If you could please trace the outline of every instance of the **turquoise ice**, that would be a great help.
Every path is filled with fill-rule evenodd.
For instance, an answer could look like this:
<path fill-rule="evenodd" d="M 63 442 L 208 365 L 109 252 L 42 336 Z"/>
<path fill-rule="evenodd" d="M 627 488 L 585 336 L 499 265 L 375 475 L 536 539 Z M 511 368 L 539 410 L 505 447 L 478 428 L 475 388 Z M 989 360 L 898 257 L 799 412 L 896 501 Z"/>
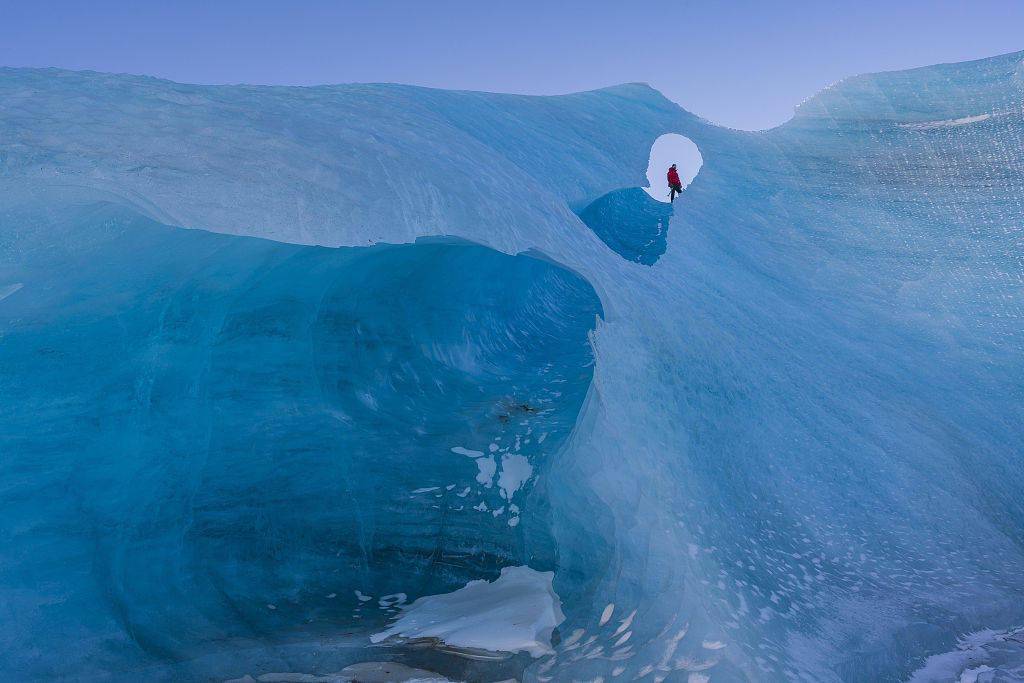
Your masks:
<path fill-rule="evenodd" d="M 1008 639 L 1024 618 L 1024 52 L 975 62 L 851 78 L 804 102 L 791 122 L 760 134 L 717 128 L 639 83 L 560 97 L 524 97 L 377 84 L 302 88 L 182 85 L 148 78 L 50 70 L 0 69 L 0 670 L 6 679 L 217 680 L 284 672 L 325 674 L 381 658 L 467 680 L 880 681 L 958 675 L 968 646 L 1006 675 L 1022 664 Z M 482 661 L 397 641 L 370 647 L 406 605 L 523 566 L 552 577 L 565 619 L 550 638 L 554 654 Z M 668 215 L 641 192 L 652 142 L 665 132 L 682 134 L 699 146 L 704 166 Z"/>

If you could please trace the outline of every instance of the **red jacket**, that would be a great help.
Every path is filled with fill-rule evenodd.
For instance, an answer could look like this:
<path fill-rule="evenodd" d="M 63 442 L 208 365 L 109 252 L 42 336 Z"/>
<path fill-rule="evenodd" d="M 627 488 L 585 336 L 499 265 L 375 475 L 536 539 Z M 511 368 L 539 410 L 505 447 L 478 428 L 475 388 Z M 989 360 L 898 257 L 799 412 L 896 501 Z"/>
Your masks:
<path fill-rule="evenodd" d="M 676 169 L 674 168 L 670 168 L 667 173 L 667 177 L 668 183 L 670 187 L 678 185 L 682 185 L 680 179 Z"/>

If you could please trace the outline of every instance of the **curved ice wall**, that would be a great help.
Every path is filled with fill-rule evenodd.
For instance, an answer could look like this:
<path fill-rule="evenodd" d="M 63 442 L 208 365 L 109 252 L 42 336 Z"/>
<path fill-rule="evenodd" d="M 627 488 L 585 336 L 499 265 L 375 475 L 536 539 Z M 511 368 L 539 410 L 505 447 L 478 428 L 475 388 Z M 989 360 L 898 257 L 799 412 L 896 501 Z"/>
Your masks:
<path fill-rule="evenodd" d="M 954 649 L 962 632 L 1009 629 L 1024 622 L 1024 467 L 1021 239 L 1024 217 L 1024 53 L 975 62 L 849 79 L 804 104 L 790 123 L 768 132 L 748 133 L 712 127 L 639 84 L 562 97 L 536 98 L 370 85 L 311 88 L 199 87 L 125 76 L 28 70 L 0 71 L 0 200 L 4 208 L 0 313 L 5 387 L 59 384 L 65 356 L 54 357 L 51 335 L 114 326 L 130 341 L 137 312 L 157 306 L 161 326 L 198 299 L 147 285 L 142 262 L 88 258 L 106 318 L 53 293 L 70 290 L 90 251 L 76 247 L 59 267 L 33 259 L 49 240 L 88 241 L 108 228 L 185 232 L 152 222 L 303 245 L 352 246 L 450 234 L 555 269 L 543 272 L 570 287 L 568 333 L 543 325 L 542 333 L 572 340 L 590 329 L 594 363 L 557 343 L 541 356 L 583 375 L 579 413 L 567 402 L 563 438 L 526 456 L 533 469 L 521 517 L 532 520 L 524 546 L 507 540 L 524 526 L 469 524 L 437 537 L 442 545 L 479 544 L 495 560 L 410 582 L 409 599 L 472 577 L 493 578 L 502 563 L 550 569 L 567 618 L 554 636 L 555 655 L 524 663 L 526 679 L 773 680 L 899 680 L 922 668 L 927 657 Z M 56 392 L 36 387 L 33 401 L 6 401 L 1 426 L 4 528 L 2 665 L 15 675 L 89 675 L 195 677 L 291 670 L 325 672 L 371 656 L 350 614 L 304 600 L 305 590 L 332 590 L 322 552 L 332 544 L 332 506 L 301 505 L 325 523 L 309 531 L 283 504 L 241 536 L 231 523 L 239 505 L 262 506 L 259 490 L 234 491 L 224 469 L 224 514 L 196 503 L 197 472 L 158 440 L 111 445 L 99 467 L 86 466 L 79 443 L 120 414 L 154 421 L 153 378 L 164 377 L 167 407 L 197 390 L 177 369 L 206 373 L 212 353 L 185 342 L 172 354 L 153 346 L 145 373 L 113 351 L 93 368 L 98 383 L 125 372 L 133 390 L 97 403 L 53 401 Z M 199 564 L 223 575 L 191 605 L 212 625 L 190 648 L 145 639 L 167 605 L 125 533 L 161 556 L 165 524 L 208 508 L 211 537 L 265 552 L 266 527 L 316 537 L 261 577 L 229 569 L 248 555 L 208 543 Z M 651 142 L 668 131 L 693 139 L 705 160 L 700 175 L 676 203 L 663 255 L 651 266 L 618 254 L 575 215 L 612 190 L 642 186 Z M 129 508 L 95 523 L 71 524 L 62 497 L 107 505 L 156 475 L 182 482 L 173 508 Z M 296 331 L 287 303 L 271 315 L 242 316 L 237 363 L 249 362 L 248 338 L 256 334 L 287 341 Z M 382 391 L 399 405 L 412 394 L 366 373 L 336 394 L 343 407 L 369 410 Z M 297 473 L 307 452 L 251 479 L 331 495 L 343 478 L 305 481 Z M 372 306 L 375 319 L 402 339 L 439 337 L 437 360 L 459 345 L 439 327 L 389 321 L 387 306 Z M 263 300 L 230 278 L 261 266 L 246 256 L 210 271 L 221 296 Z M 379 518 L 366 527 L 404 543 L 421 538 L 397 510 L 368 506 Z M 179 419 L 206 421 L 201 444 L 235 442 L 244 420 L 222 422 L 186 409 Z M 234 402 L 282 381 L 274 366 L 247 370 Z M 486 328 L 514 330 L 544 309 L 542 287 L 506 309 L 525 317 Z M 312 658 L 305 632 L 355 643 L 329 662 Z M 489 440 L 468 435 L 425 447 L 489 453 Z M 287 401 L 268 401 L 261 421 L 297 415 L 291 390 L 279 387 Z M 270 286 L 276 298 L 306 286 L 298 268 Z M 225 333 L 197 307 L 188 318 L 195 334 Z M 521 353 L 514 373 L 525 382 L 546 366 Z M 278 588 L 285 616 L 267 618 L 268 586 Z M 191 247 L 159 255 L 181 270 L 191 264 Z M 370 281 L 399 263 L 384 258 L 359 277 Z M 56 433 L 67 447 L 25 458 Z M 307 357 L 284 341 L 267 359 Z M 471 468 L 481 457 L 429 451 Z M 46 325 L 48 310 L 85 316 Z M 530 283 L 521 266 L 509 266 L 511 283 Z M 170 566 L 169 578 L 192 581 L 195 573 Z M 60 634 L 37 651 L 39 633 Z M 448 485 L 424 475 L 421 489 Z M 499 255 L 476 258 L 505 269 Z M 365 474 L 345 463 L 351 482 Z M 189 452 L 199 437 L 174 445 Z M 338 580 L 337 593 L 360 588 Z M 121 590 L 142 576 L 148 585 Z"/>

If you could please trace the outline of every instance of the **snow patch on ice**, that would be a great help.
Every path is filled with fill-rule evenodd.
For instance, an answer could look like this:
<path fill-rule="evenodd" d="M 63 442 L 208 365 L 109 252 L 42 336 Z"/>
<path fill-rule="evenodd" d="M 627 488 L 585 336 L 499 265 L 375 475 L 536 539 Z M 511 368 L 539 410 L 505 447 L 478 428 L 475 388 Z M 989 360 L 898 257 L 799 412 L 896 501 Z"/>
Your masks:
<path fill-rule="evenodd" d="M 928 657 L 923 666 L 912 674 L 909 683 L 937 683 L 951 681 L 959 683 L 977 683 L 983 680 L 993 680 L 989 677 L 981 678 L 982 674 L 996 672 L 1007 675 L 1005 680 L 1024 680 L 1024 627 L 1006 631 L 984 630 L 961 636 L 954 650 Z"/>
<path fill-rule="evenodd" d="M 479 471 L 476 478 L 478 482 L 489 489 L 493 484 L 493 478 L 495 474 L 497 466 L 494 458 L 490 457 L 484 458 L 482 457 L 476 460 Z"/>
<path fill-rule="evenodd" d="M 927 130 L 960 126 L 987 120 L 991 118 L 992 114 L 983 114 L 952 119 L 925 122 L 905 123 L 901 123 L 897 124 L 900 128 L 916 130 Z"/>
<path fill-rule="evenodd" d="M 483 457 L 484 453 L 480 451 L 468 449 L 460 446 L 458 446 L 450 449 L 453 453 L 470 457 L 474 458 L 478 458 Z"/>
<path fill-rule="evenodd" d="M 402 606 L 407 602 L 408 596 L 404 593 L 396 593 L 380 597 L 377 604 L 383 609 L 395 606 Z"/>
<path fill-rule="evenodd" d="M 533 469 L 526 457 L 518 454 L 506 454 L 501 459 L 502 470 L 498 482 L 502 497 L 508 500 L 532 477 Z"/>
<path fill-rule="evenodd" d="M 621 634 L 629 629 L 638 611 L 634 609 L 620 624 L 620 625 L 613 634 L 613 637 Z"/>
<path fill-rule="evenodd" d="M 389 629 L 371 636 L 371 642 L 378 643 L 392 637 L 415 638 L 436 638 L 451 646 L 503 652 L 526 652 L 535 657 L 553 653 L 550 640 L 553 629 L 564 621 L 560 600 L 552 586 L 553 572 L 539 572 L 525 566 L 504 568 L 496 581 L 476 580 L 451 593 L 423 597 L 416 600 Z"/>

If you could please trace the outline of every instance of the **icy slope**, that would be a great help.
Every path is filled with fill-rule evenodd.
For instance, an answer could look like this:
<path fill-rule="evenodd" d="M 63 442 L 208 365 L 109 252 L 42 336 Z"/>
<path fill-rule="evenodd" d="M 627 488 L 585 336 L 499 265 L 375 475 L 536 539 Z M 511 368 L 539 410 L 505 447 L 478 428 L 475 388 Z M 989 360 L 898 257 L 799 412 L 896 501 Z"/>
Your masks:
<path fill-rule="evenodd" d="M 791 123 L 757 135 L 715 128 L 639 84 L 555 98 L 445 92 L 398 86 L 280 88 L 184 86 L 146 78 L 32 70 L 0 70 L 0 362 L 4 402 L 0 419 L 1 663 L 11 675 L 205 680 L 279 671 L 326 673 L 381 656 L 363 649 L 399 605 L 522 565 L 549 572 L 566 618 L 553 637 L 555 655 L 516 663 L 529 681 L 644 677 L 648 680 L 901 680 L 956 646 L 961 633 L 1011 630 L 1024 622 L 1024 466 L 1024 317 L 1024 53 L 968 63 L 850 79 L 804 104 Z M 698 144 L 705 166 L 674 207 L 662 256 L 648 266 L 607 246 L 630 243 L 641 218 L 601 221 L 599 236 L 575 215 L 612 191 L 642 186 L 651 142 L 666 131 L 683 134 Z M 509 671 L 465 668 L 394 645 L 387 657 L 454 677 L 497 681 Z M 370 242 L 407 242 L 424 235 L 452 235 L 497 249 L 453 243 L 365 247 Z"/>
<path fill-rule="evenodd" d="M 569 213 L 564 204 L 584 204 L 610 190 L 643 183 L 651 132 L 660 132 L 680 116 L 677 108 L 644 85 L 626 85 L 604 91 L 546 98 L 451 92 L 396 85 L 353 85 L 312 88 L 212 87 L 182 85 L 149 78 L 46 70 L 0 69 L 5 176 L 103 190 L 169 224 L 304 243 L 365 245 L 368 240 L 410 240 L 419 235 L 481 231 L 483 222 L 500 221 L 508 226 L 494 240 L 510 246 L 520 234 L 536 242 L 536 233 Z"/>

